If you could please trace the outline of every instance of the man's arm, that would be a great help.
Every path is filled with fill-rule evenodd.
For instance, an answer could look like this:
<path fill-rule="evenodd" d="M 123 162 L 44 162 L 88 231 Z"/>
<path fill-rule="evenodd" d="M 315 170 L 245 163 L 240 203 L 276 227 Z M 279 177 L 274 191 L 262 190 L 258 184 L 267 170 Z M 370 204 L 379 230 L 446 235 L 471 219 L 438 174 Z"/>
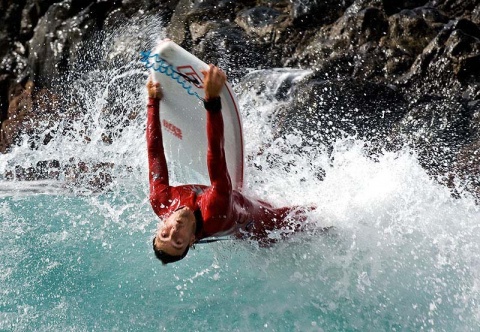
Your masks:
<path fill-rule="evenodd" d="M 219 95 L 222 88 L 226 81 L 226 75 L 217 67 L 210 65 L 209 71 L 203 71 L 205 78 L 204 84 L 205 88 L 205 100 L 204 104 L 207 111 L 207 136 L 208 140 L 207 163 L 211 184 L 214 190 L 223 195 L 230 195 L 232 189 L 231 180 L 228 172 L 225 155 L 224 146 L 224 125 L 221 110 L 221 101 Z"/>
<path fill-rule="evenodd" d="M 162 95 L 159 83 L 154 84 L 150 77 L 147 86 L 148 95 L 147 112 L 147 127 L 146 134 L 148 158 L 149 170 L 150 201 L 154 210 L 157 214 L 161 214 L 163 208 L 168 205 L 169 193 L 169 182 L 167 165 L 164 150 L 160 121 L 159 106 Z"/>

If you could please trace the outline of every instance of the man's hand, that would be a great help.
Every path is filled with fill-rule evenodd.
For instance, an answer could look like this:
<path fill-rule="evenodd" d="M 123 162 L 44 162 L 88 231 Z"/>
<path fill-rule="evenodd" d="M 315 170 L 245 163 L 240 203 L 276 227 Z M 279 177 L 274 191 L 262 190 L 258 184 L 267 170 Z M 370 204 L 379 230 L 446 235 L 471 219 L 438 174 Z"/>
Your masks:
<path fill-rule="evenodd" d="M 159 100 L 160 100 L 163 98 L 163 94 L 161 88 L 160 83 L 154 83 L 153 80 L 151 76 L 149 76 L 146 86 L 149 98 L 155 98 Z"/>
<path fill-rule="evenodd" d="M 206 100 L 218 97 L 226 81 L 226 75 L 221 69 L 211 64 L 209 66 L 209 70 L 203 70 L 202 73 L 204 76 L 204 84 L 205 98 Z"/>

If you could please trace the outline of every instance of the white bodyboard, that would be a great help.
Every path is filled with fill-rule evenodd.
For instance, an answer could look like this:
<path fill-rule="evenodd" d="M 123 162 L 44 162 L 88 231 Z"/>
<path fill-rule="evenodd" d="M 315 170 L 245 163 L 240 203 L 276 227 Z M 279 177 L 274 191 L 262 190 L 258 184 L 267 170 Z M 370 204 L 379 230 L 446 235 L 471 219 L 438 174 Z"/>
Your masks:
<path fill-rule="evenodd" d="M 164 40 L 151 53 L 144 53 L 142 60 L 152 73 L 155 82 L 160 82 L 164 96 L 160 105 L 160 116 L 165 153 L 169 166 L 169 177 L 180 184 L 199 184 L 210 185 L 206 159 L 207 153 L 206 114 L 202 99 L 204 95 L 202 70 L 208 69 L 208 65 L 172 41 Z M 236 97 L 228 81 L 221 92 L 222 112 L 224 122 L 225 152 L 228 170 L 232 181 L 232 189 L 241 189 L 243 184 L 244 159 L 242 125 Z"/>

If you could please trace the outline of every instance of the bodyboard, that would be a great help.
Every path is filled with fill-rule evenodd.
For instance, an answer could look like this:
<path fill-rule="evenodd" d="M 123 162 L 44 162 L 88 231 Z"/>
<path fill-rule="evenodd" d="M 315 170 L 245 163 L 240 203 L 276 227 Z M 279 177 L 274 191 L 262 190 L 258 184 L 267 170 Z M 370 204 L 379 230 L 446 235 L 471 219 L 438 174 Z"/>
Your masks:
<path fill-rule="evenodd" d="M 160 105 L 160 114 L 164 148 L 169 167 L 169 177 L 180 184 L 199 184 L 210 185 L 207 163 L 206 111 L 203 104 L 204 95 L 202 70 L 209 69 L 208 65 L 172 41 L 164 39 L 153 51 L 144 53 L 142 60 L 152 73 L 154 82 L 160 82 L 164 96 Z M 243 185 L 244 167 L 244 152 L 242 126 L 237 99 L 228 81 L 221 91 L 222 113 L 224 124 L 224 132 L 225 142 L 224 146 L 227 165 L 232 182 L 233 189 L 241 189 Z"/>

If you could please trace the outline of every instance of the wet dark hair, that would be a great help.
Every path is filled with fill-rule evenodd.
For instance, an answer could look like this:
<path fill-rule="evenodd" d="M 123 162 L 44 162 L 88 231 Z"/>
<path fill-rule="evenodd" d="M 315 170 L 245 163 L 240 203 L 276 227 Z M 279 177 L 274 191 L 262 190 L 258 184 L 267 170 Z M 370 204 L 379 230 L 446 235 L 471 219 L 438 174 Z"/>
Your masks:
<path fill-rule="evenodd" d="M 153 248 L 156 258 L 160 260 L 164 266 L 165 265 L 169 263 L 171 263 L 176 262 L 184 258 L 187 254 L 189 250 L 189 246 L 187 246 L 186 250 L 180 255 L 176 255 L 178 256 L 171 255 L 162 250 L 157 249 L 155 245 L 155 241 L 156 237 L 154 237 L 153 240 Z"/>
<path fill-rule="evenodd" d="M 189 250 L 189 246 L 187 246 L 186 250 L 180 255 L 174 256 L 167 253 L 162 250 L 157 249 L 155 245 L 155 237 L 154 236 L 153 241 L 153 248 L 156 258 L 160 260 L 161 261 L 163 265 L 176 262 L 183 259 L 187 254 Z M 195 234 L 199 234 L 201 230 L 203 227 L 203 218 L 201 214 L 200 209 L 194 210 L 194 214 L 196 223 Z"/>

